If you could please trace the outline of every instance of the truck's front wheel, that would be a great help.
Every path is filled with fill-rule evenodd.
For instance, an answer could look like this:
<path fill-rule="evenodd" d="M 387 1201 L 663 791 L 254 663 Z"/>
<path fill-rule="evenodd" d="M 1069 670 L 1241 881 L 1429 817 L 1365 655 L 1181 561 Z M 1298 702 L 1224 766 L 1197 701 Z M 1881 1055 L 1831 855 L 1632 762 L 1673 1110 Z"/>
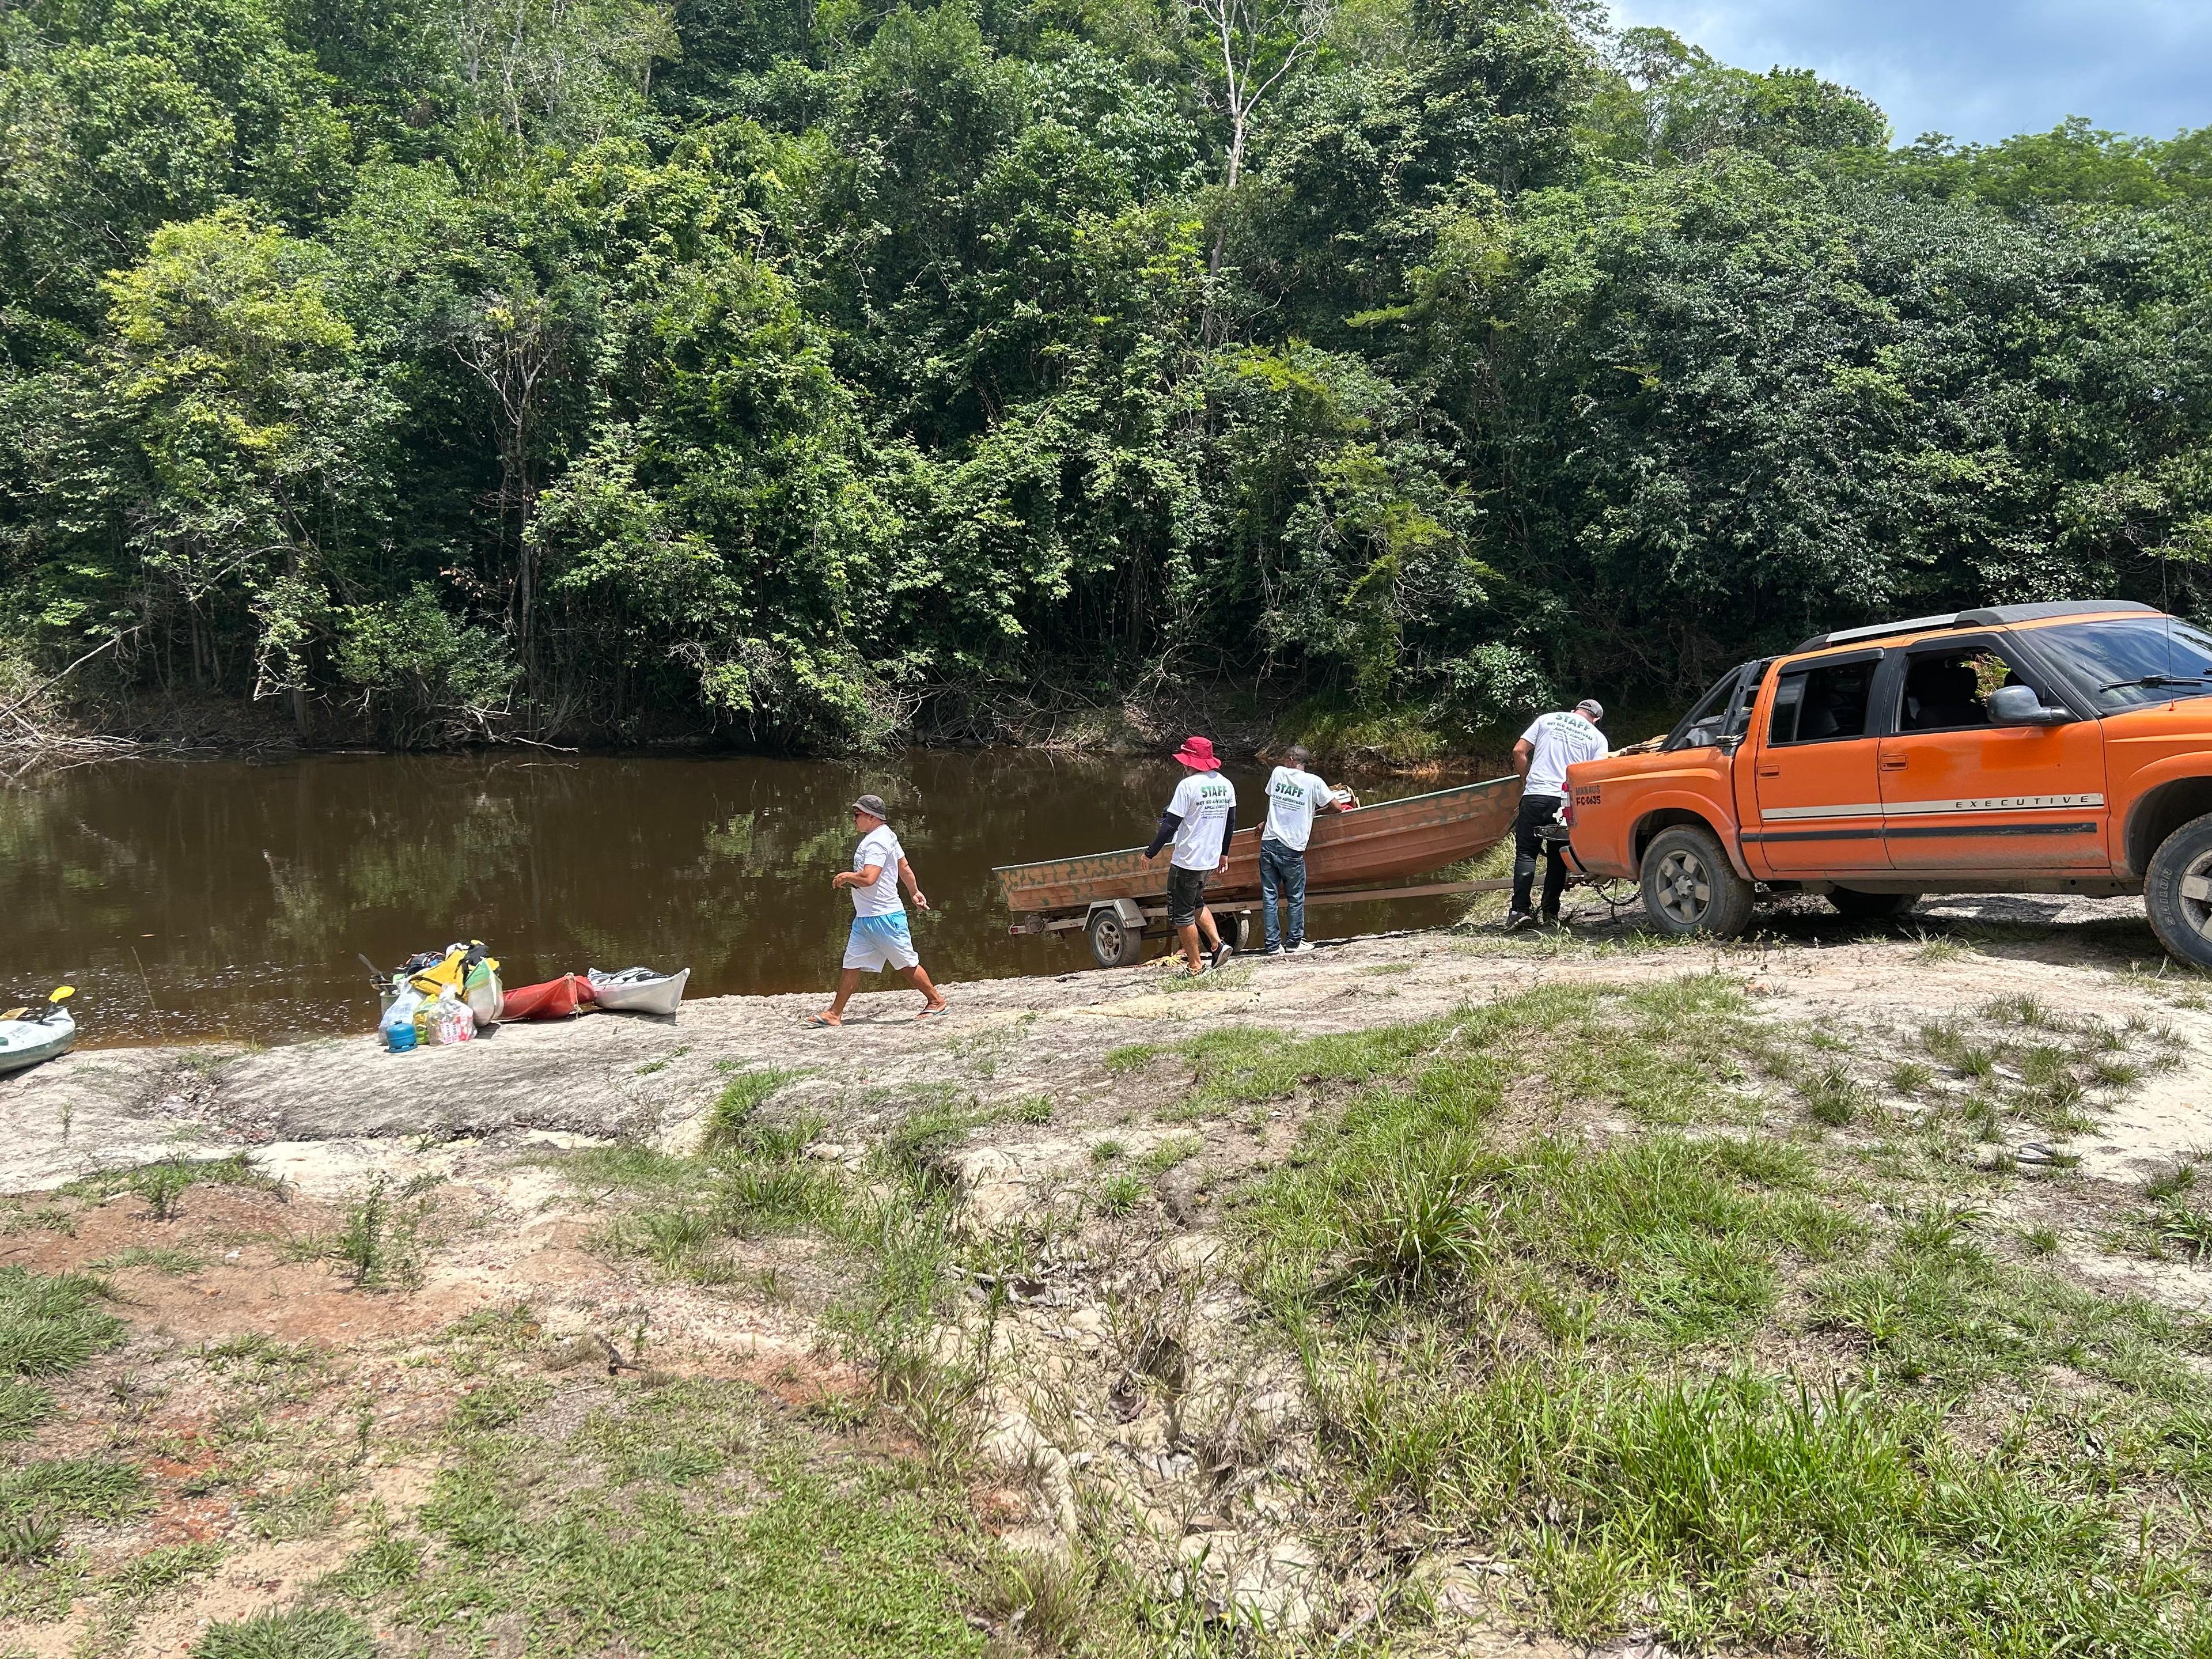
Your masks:
<path fill-rule="evenodd" d="M 2160 941 L 2177 957 L 2197 966 L 2212 967 L 2212 813 L 2189 821 L 2167 836 L 2153 854 L 2147 874 L 2145 894 L 2148 920 Z"/>
<path fill-rule="evenodd" d="M 1647 915 L 1659 931 L 1676 937 L 1701 933 L 1731 939 L 1742 932 L 1751 919 L 1753 902 L 1753 884 L 1735 871 L 1717 838 L 1701 828 L 1679 824 L 1661 831 L 1646 848 L 1641 862 L 1641 888 Z"/>

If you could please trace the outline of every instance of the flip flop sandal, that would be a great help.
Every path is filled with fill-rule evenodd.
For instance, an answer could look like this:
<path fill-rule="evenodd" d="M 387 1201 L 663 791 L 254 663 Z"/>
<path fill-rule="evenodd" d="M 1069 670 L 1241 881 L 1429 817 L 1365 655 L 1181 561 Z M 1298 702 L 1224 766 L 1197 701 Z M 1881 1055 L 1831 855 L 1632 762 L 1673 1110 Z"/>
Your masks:
<path fill-rule="evenodd" d="M 950 1012 L 949 1004 L 932 1008 L 927 1008 L 915 1017 L 918 1021 L 943 1016 Z"/>
<path fill-rule="evenodd" d="M 819 1013 L 811 1013 L 805 1018 L 805 1024 L 809 1027 L 834 1030 L 842 1029 L 842 1022 L 833 1022 Z"/>

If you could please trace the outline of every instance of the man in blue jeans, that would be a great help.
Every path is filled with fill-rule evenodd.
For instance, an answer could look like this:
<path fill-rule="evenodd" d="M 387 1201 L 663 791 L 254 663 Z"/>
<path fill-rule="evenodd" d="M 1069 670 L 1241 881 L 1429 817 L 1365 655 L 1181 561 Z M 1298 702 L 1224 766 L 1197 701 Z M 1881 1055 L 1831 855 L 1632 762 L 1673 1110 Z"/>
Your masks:
<path fill-rule="evenodd" d="M 1359 805 L 1350 790 L 1334 791 L 1320 777 L 1306 769 L 1312 757 L 1304 746 L 1293 745 L 1272 773 L 1267 787 L 1267 810 L 1259 858 L 1265 928 L 1265 955 L 1307 952 L 1313 947 L 1304 940 L 1305 853 L 1316 813 L 1351 810 Z M 1278 894 L 1287 908 L 1286 942 L 1278 926 Z"/>

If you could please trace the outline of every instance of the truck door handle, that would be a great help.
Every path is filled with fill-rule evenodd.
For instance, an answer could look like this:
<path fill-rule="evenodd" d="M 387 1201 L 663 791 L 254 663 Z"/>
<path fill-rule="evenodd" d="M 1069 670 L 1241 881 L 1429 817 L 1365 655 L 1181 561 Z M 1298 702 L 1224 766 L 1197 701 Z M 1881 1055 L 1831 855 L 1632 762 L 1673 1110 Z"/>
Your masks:
<path fill-rule="evenodd" d="M 1762 766 L 1756 769 L 1756 775 L 1764 778 L 1774 778 L 1781 775 L 1781 767 L 1778 766 Z"/>
<path fill-rule="evenodd" d="M 1886 771 L 1901 771 L 1907 769 L 1907 757 L 1904 756 L 1884 756 L 1880 758 L 1880 769 Z"/>

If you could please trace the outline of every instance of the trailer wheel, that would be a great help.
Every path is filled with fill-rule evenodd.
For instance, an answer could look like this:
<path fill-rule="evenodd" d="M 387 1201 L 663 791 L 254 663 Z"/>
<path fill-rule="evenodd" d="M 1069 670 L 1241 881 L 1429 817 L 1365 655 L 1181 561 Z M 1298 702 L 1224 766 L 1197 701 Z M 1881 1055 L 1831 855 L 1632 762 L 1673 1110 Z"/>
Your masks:
<path fill-rule="evenodd" d="M 2196 966 L 2212 967 L 2212 813 L 2189 821 L 2167 836 L 2154 852 L 2148 868 L 2145 891 L 2147 915 L 2160 941 L 2174 957 Z"/>
<path fill-rule="evenodd" d="M 1645 909 L 1654 927 L 1672 937 L 1702 933 L 1730 939 L 1741 933 L 1751 920 L 1754 894 L 1753 885 L 1733 869 L 1717 840 L 1703 828 L 1679 824 L 1662 831 L 1645 848 L 1641 865 L 1641 887 Z"/>
<path fill-rule="evenodd" d="M 1144 951 L 1142 930 L 1128 926 L 1116 910 L 1108 907 L 1094 912 L 1086 924 L 1086 937 L 1094 959 L 1099 966 L 1108 968 L 1133 966 L 1142 960 Z"/>
<path fill-rule="evenodd" d="M 1855 921 L 1879 921 L 1903 915 L 1917 902 L 1921 895 L 1908 893 L 1871 893 L 1840 887 L 1833 889 L 1827 896 L 1830 903 L 1842 917 Z"/>
<path fill-rule="evenodd" d="M 1215 911 L 1213 916 L 1219 937 L 1240 954 L 1251 953 L 1261 934 L 1257 921 L 1251 913 Z"/>

